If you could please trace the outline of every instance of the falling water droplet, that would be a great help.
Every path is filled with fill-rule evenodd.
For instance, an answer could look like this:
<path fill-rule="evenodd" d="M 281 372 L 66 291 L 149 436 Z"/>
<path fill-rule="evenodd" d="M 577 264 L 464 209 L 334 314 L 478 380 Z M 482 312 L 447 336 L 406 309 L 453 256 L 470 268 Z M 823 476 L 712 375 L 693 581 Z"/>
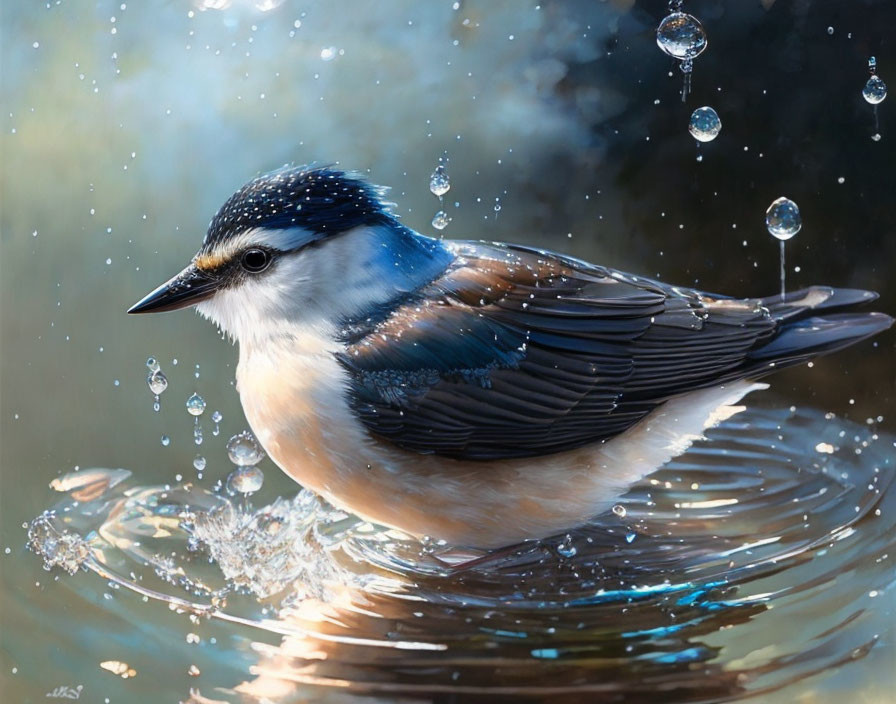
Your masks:
<path fill-rule="evenodd" d="M 440 164 L 431 175 L 430 182 L 430 189 L 433 194 L 440 197 L 447 193 L 450 189 L 450 179 L 445 171 L 444 166 Z"/>
<path fill-rule="evenodd" d="M 251 432 L 244 431 L 231 437 L 226 445 L 229 458 L 233 463 L 239 467 L 244 467 L 253 466 L 259 463 L 264 457 L 264 452 Z"/>
<path fill-rule="evenodd" d="M 800 231 L 802 223 L 799 209 L 796 203 L 784 197 L 780 197 L 771 203 L 766 213 L 766 223 L 769 233 L 776 238 L 783 241 L 790 239 Z"/>
<path fill-rule="evenodd" d="M 170 445 L 170 437 L 166 435 L 162 435 L 161 438 L 161 444 L 166 447 Z"/>
<path fill-rule="evenodd" d="M 864 98 L 869 104 L 876 105 L 882 102 L 887 97 L 887 87 L 884 81 L 878 75 L 871 75 L 864 87 L 862 93 Z"/>
<path fill-rule="evenodd" d="M 440 209 L 434 216 L 431 223 L 434 228 L 441 230 L 445 228 L 449 223 L 450 219 L 446 212 Z"/>
<path fill-rule="evenodd" d="M 627 512 L 624 506 L 617 504 L 612 507 L 612 511 L 616 516 L 621 517 L 625 517 Z"/>
<path fill-rule="evenodd" d="M 196 455 L 193 461 L 193 466 L 197 471 L 201 472 L 205 469 L 207 462 L 205 457 L 201 455 Z"/>
<path fill-rule="evenodd" d="M 187 400 L 186 405 L 187 411 L 192 415 L 197 417 L 203 414 L 206 407 L 206 403 L 202 397 L 196 393 L 193 393 Z"/>
<path fill-rule="evenodd" d="M 659 48 L 668 55 L 682 61 L 694 59 L 706 49 L 708 42 L 702 25 L 697 18 L 689 14 L 681 12 L 673 12 L 662 20 L 656 31 L 656 38 Z"/>
<path fill-rule="evenodd" d="M 780 271 L 781 297 L 783 301 L 786 290 L 785 280 L 786 276 L 785 261 L 785 242 L 798 233 L 802 226 L 800 213 L 796 203 L 784 197 L 779 197 L 768 207 L 766 214 L 766 223 L 769 233 L 780 241 Z"/>
<path fill-rule="evenodd" d="M 262 487 L 264 479 L 263 472 L 256 467 L 251 466 L 237 468 L 227 477 L 227 488 L 232 493 L 238 493 L 249 494 L 257 491 Z"/>
<path fill-rule="evenodd" d="M 150 372 L 151 373 L 158 372 L 160 368 L 158 361 L 154 357 L 150 356 L 146 361 L 146 365 Z"/>
<path fill-rule="evenodd" d="M 222 414 L 218 411 L 213 411 L 211 418 L 215 425 L 213 432 L 214 437 L 220 434 L 220 427 L 219 425 L 223 418 Z"/>
<path fill-rule="evenodd" d="M 714 140 L 720 132 L 722 127 L 721 121 L 717 113 L 712 107 L 706 106 L 697 109 L 692 113 L 688 128 L 691 135 L 700 142 L 708 142 Z"/>
<path fill-rule="evenodd" d="M 166 390 L 168 386 L 168 381 L 164 373 L 156 369 L 147 376 L 147 385 L 152 393 L 158 396 Z"/>

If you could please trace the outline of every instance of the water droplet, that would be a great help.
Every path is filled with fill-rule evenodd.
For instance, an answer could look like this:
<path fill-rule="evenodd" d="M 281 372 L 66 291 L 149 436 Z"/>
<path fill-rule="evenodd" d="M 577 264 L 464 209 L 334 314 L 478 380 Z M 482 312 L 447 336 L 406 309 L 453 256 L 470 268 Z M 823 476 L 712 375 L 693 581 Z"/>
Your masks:
<path fill-rule="evenodd" d="M 616 516 L 621 517 L 625 517 L 627 512 L 624 506 L 617 504 L 612 507 L 612 511 Z"/>
<path fill-rule="evenodd" d="M 440 197 L 447 193 L 450 189 L 450 181 L 449 177 L 445 171 L 443 165 L 439 165 L 431 175 L 430 182 L 430 189 L 433 194 Z"/>
<path fill-rule="evenodd" d="M 679 60 L 690 60 L 701 54 L 706 48 L 708 44 L 705 32 L 699 20 L 690 14 L 679 12 L 673 12 L 664 18 L 657 29 L 656 35 L 659 48 L 668 55 Z"/>
<path fill-rule="evenodd" d="M 706 106 L 697 109 L 692 113 L 688 128 L 691 135 L 700 142 L 708 142 L 714 140 L 720 132 L 722 127 L 721 121 L 717 113 L 712 107 Z"/>
<path fill-rule="evenodd" d="M 829 26 L 828 25 L 827 30 L 828 35 L 833 35 L 835 30 L 833 26 Z"/>
<path fill-rule="evenodd" d="M 157 370 L 150 373 L 147 377 L 147 385 L 152 393 L 158 396 L 166 390 L 168 386 L 168 381 L 163 372 Z"/>
<path fill-rule="evenodd" d="M 219 435 L 220 431 L 220 423 L 223 418 L 222 414 L 218 411 L 214 411 L 211 417 L 212 420 L 215 424 L 214 428 L 212 432 L 214 436 Z"/>
<path fill-rule="evenodd" d="M 161 444 L 166 447 L 170 445 L 170 437 L 166 435 L 162 435 L 161 438 Z"/>
<path fill-rule="evenodd" d="M 239 467 L 247 467 L 256 465 L 263 459 L 264 453 L 259 444 L 250 431 L 244 431 L 231 437 L 226 446 L 229 458 L 233 463 Z"/>
<path fill-rule="evenodd" d="M 159 371 L 160 367 L 159 363 L 155 358 L 151 356 L 146 360 L 146 365 L 150 372 L 155 372 Z"/>
<path fill-rule="evenodd" d="M 246 494 L 256 492 L 262 487 L 264 479 L 263 471 L 253 466 L 243 466 L 233 471 L 227 478 L 227 486 L 229 491 L 233 493 L 241 493 Z"/>
<path fill-rule="evenodd" d="M 880 141 L 882 137 L 880 133 L 874 133 L 876 134 L 872 134 L 871 139 L 876 142 Z"/>
<path fill-rule="evenodd" d="M 627 533 L 625 537 L 627 543 L 632 543 L 636 538 L 637 537 L 635 533 Z"/>
<path fill-rule="evenodd" d="M 790 239 L 800 231 L 802 223 L 799 209 L 796 203 L 784 197 L 780 197 L 770 205 L 766 213 L 766 223 L 769 233 L 773 236 L 782 241 Z"/>
<path fill-rule="evenodd" d="M 206 404 L 203 398 L 196 393 L 193 393 L 186 402 L 187 411 L 192 415 L 197 417 L 203 414 L 206 407 Z"/>
<path fill-rule="evenodd" d="M 205 457 L 201 455 L 197 455 L 193 461 L 193 465 L 196 470 L 200 472 L 204 470 L 206 466 L 207 462 Z"/>
<path fill-rule="evenodd" d="M 873 105 L 879 104 L 886 98 L 887 92 L 887 87 L 884 81 L 878 75 L 872 75 L 868 80 L 865 85 L 862 92 L 864 99 L 869 103 Z"/>
<path fill-rule="evenodd" d="M 431 223 L 434 228 L 441 230 L 445 228 L 449 223 L 450 219 L 446 212 L 440 209 L 434 216 Z"/>
<path fill-rule="evenodd" d="M 322 49 L 320 53 L 320 58 L 325 61 L 330 61 L 336 57 L 337 51 L 335 47 L 327 47 Z"/>
<path fill-rule="evenodd" d="M 569 558 L 574 557 L 577 553 L 577 548 L 573 545 L 571 536 L 567 534 L 563 541 L 557 545 L 556 550 L 561 556 Z"/>
<path fill-rule="evenodd" d="M 188 669 L 188 674 L 192 677 L 198 677 L 201 673 L 200 669 L 194 664 L 191 664 Z"/>

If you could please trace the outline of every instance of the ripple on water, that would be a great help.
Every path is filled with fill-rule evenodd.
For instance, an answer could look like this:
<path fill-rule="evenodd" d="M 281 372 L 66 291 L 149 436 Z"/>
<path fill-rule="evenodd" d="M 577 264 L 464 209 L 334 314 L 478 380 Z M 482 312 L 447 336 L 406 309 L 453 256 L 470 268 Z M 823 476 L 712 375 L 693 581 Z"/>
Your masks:
<path fill-rule="evenodd" d="M 249 645 L 257 628 L 281 638 L 281 645 L 258 647 L 259 665 L 237 689 L 250 699 L 329 686 L 364 694 L 424 696 L 440 693 L 576 696 L 616 693 L 638 700 L 674 690 L 676 701 L 740 698 L 769 691 L 865 655 L 878 641 L 887 622 L 885 602 L 894 580 L 889 556 L 894 547 L 893 437 L 816 411 L 750 409 L 709 432 L 708 439 L 634 487 L 611 512 L 568 534 L 487 553 L 415 540 L 332 509 L 306 491 L 253 511 L 247 503 L 195 486 L 139 487 L 118 470 L 90 470 L 58 479 L 55 486 L 67 499 L 33 522 L 29 542 L 47 563 L 75 572 L 81 566 L 146 596 L 226 622 L 236 640 Z"/>

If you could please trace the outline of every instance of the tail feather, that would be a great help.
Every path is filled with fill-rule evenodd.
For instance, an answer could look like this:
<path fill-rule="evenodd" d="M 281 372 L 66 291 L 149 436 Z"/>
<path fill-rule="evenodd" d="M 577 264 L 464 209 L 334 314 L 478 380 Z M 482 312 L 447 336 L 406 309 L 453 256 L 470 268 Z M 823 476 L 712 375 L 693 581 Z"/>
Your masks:
<path fill-rule="evenodd" d="M 837 313 L 824 316 L 815 316 L 784 323 L 771 341 L 750 353 L 748 358 L 758 362 L 772 362 L 777 366 L 794 364 L 818 355 L 833 352 L 872 336 L 890 327 L 894 321 L 890 316 L 880 313 Z"/>
<path fill-rule="evenodd" d="M 779 295 L 760 299 L 760 304 L 767 308 L 774 319 L 782 323 L 803 318 L 809 314 L 838 312 L 854 308 L 877 300 L 879 296 L 876 292 L 857 289 L 834 288 L 825 286 L 812 286 L 808 288 L 786 293 L 783 298 Z"/>
<path fill-rule="evenodd" d="M 803 363 L 815 357 L 837 351 L 884 331 L 893 325 L 894 319 L 888 315 L 877 312 L 862 313 L 852 310 L 877 299 L 878 293 L 854 289 L 838 289 L 822 286 L 813 287 L 788 293 L 784 297 L 776 296 L 759 299 L 759 303 L 766 308 L 777 324 L 774 334 L 748 353 L 743 365 L 722 376 L 722 381 L 744 378 L 758 378 L 779 369 Z"/>

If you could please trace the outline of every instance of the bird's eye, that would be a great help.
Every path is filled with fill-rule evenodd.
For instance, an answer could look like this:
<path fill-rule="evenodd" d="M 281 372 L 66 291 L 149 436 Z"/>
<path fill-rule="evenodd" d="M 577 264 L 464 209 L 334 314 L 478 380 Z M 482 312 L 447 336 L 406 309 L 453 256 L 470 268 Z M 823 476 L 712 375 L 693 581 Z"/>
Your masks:
<path fill-rule="evenodd" d="M 241 260 L 241 267 L 248 272 L 253 273 L 258 273 L 266 269 L 269 265 L 271 261 L 271 255 L 265 250 L 257 248 L 247 249 L 242 255 Z"/>

